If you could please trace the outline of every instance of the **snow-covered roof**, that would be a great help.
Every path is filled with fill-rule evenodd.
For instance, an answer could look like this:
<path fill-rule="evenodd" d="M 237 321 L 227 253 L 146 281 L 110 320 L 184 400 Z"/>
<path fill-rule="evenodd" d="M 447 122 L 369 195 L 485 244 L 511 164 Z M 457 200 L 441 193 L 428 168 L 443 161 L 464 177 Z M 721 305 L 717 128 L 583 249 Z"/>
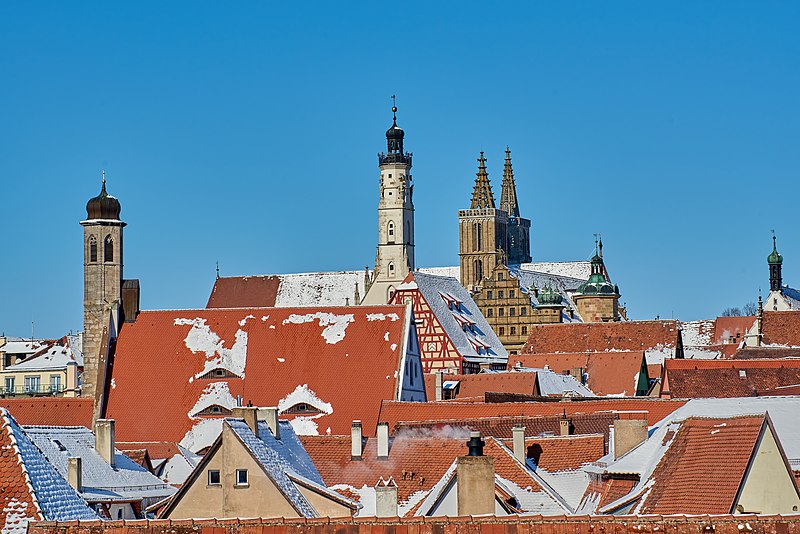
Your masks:
<path fill-rule="evenodd" d="M 43 352 L 14 365 L 8 367 L 2 372 L 35 371 L 42 371 L 61 370 L 65 369 L 68 363 L 75 362 L 79 367 L 83 367 L 83 356 L 81 352 L 75 351 L 69 346 L 64 346 L 58 344 L 53 345 Z"/>
<path fill-rule="evenodd" d="M 4 345 L 0 346 L 0 352 L 10 354 L 32 354 L 38 351 L 45 345 L 45 341 L 41 340 L 35 340 L 16 338 L 7 338 L 7 341 Z"/>
<path fill-rule="evenodd" d="M 6 409 L 0 409 L 0 418 L 2 425 L 0 440 L 2 447 L 0 466 L 2 468 L 3 490 L 0 502 L 2 509 L 0 513 L 1 528 L 4 534 L 25 534 L 29 520 L 65 521 L 98 519 L 96 514 L 41 453 L 29 438 L 24 429 L 20 427 Z"/>
<path fill-rule="evenodd" d="M 175 493 L 175 488 L 163 482 L 144 468 L 120 452 L 116 450 L 114 467 L 107 463 L 95 449 L 95 436 L 88 428 L 82 427 L 28 426 L 24 429 L 33 442 L 62 476 L 66 478 L 68 471 L 68 457 L 78 457 L 82 458 L 82 497 L 89 502 L 101 502 L 164 498 Z"/>
<path fill-rule="evenodd" d="M 281 279 L 274 306 L 278 307 L 315 306 L 340 306 L 348 304 L 359 304 L 354 301 L 355 289 L 357 285 L 361 299 L 365 296 L 364 279 L 364 271 L 342 271 L 338 272 L 299 273 L 276 275 Z"/>
<path fill-rule="evenodd" d="M 508 353 L 468 292 L 456 278 L 429 274 L 415 271 L 412 275 L 418 289 L 461 356 L 483 357 L 507 359 Z M 404 284 L 397 287 L 398 292 L 410 285 Z"/>
<path fill-rule="evenodd" d="M 570 375 L 556 373 L 548 369 L 535 369 L 537 380 L 540 395 L 547 396 L 557 396 L 572 395 L 582 397 L 593 397 L 597 396 L 593 392 L 574 377 Z"/>

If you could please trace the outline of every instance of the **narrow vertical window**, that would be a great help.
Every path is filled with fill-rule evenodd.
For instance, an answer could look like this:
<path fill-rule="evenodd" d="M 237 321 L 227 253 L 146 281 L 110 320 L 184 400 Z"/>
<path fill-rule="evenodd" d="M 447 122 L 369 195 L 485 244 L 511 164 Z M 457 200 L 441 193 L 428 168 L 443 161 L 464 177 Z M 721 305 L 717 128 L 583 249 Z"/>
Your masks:
<path fill-rule="evenodd" d="M 113 240 L 110 235 L 105 237 L 104 244 L 104 262 L 114 262 L 114 247 Z"/>
<path fill-rule="evenodd" d="M 477 250 L 482 250 L 482 227 L 481 223 L 477 223 Z"/>
<path fill-rule="evenodd" d="M 394 243 L 395 241 L 395 227 L 393 222 L 391 221 L 390 220 L 387 226 L 388 242 L 389 243 Z"/>
<path fill-rule="evenodd" d="M 96 237 L 92 234 L 89 239 L 89 262 L 93 263 L 97 261 L 98 252 L 97 243 Z"/>

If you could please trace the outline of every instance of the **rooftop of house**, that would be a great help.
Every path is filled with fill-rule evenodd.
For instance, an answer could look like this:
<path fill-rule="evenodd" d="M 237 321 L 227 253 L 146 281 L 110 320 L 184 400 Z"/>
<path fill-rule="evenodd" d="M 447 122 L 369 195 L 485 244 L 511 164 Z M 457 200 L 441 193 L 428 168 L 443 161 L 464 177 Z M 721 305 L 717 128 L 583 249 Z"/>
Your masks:
<path fill-rule="evenodd" d="M 0 407 L 8 410 L 19 424 L 28 425 L 75 426 L 82 426 L 87 427 L 92 426 L 94 405 L 94 399 L 86 397 L 71 398 L 67 397 L 39 397 L 35 398 L 8 398 L 0 399 Z"/>
<path fill-rule="evenodd" d="M 665 365 L 666 380 L 663 393 L 669 393 L 672 398 L 737 397 L 745 397 L 757 395 L 761 392 L 785 386 L 800 384 L 800 359 L 789 360 L 749 359 L 745 360 L 666 360 Z"/>
<path fill-rule="evenodd" d="M 351 420 L 362 418 L 366 432 L 374 432 L 381 400 L 396 398 L 409 326 L 405 306 L 302 308 L 258 308 L 152 311 L 141 311 L 135 323 L 126 324 L 117 340 L 113 381 L 109 389 L 107 417 L 117 420 L 117 436 L 122 441 L 176 441 L 195 453 L 212 444 L 221 429 L 221 418 L 240 402 L 262 406 L 278 406 L 299 433 L 349 434 Z M 344 387 L 344 381 L 356 377 L 360 387 Z M 169 403 L 156 402 L 166 394 L 172 399 Z M 157 417 L 162 425 L 152 425 L 150 417 Z"/>
<path fill-rule="evenodd" d="M 97 519 L 97 515 L 49 462 L 27 436 L 26 432 L 5 409 L 0 409 L 0 474 L 2 480 L 2 496 L 0 496 L 0 524 L 4 533 L 15 534 L 24 534 L 27 530 L 27 525 L 30 520 L 67 521 L 79 519 L 84 520 Z"/>
<path fill-rule="evenodd" d="M 164 498 L 174 493 L 175 489 L 162 481 L 118 450 L 114 456 L 115 466 L 110 465 L 95 448 L 95 436 L 87 427 L 24 426 L 25 430 L 31 440 L 63 477 L 67 478 L 69 457 L 78 457 L 82 458 L 82 489 L 80 493 L 83 498 L 90 502 L 128 501 L 134 499 Z"/>
<path fill-rule="evenodd" d="M 453 398 L 474 397 L 482 397 L 487 392 L 528 393 L 532 395 L 536 393 L 536 372 L 509 372 L 493 372 L 473 374 L 446 374 L 442 376 L 443 383 L 447 383 L 447 388 L 453 391 Z M 425 374 L 426 397 L 431 400 L 436 399 L 436 374 Z"/>
<path fill-rule="evenodd" d="M 508 357 L 508 353 L 468 292 L 456 278 L 416 272 L 411 272 L 397 288 L 396 300 L 402 298 L 403 290 L 418 290 L 461 356 L 498 358 L 504 360 Z M 396 301 L 402 304 L 402 300 Z"/>
<path fill-rule="evenodd" d="M 383 401 L 381 405 L 380 420 L 388 422 L 391 429 L 396 427 L 399 422 L 419 421 L 476 419 L 488 417 L 542 416 L 586 414 L 614 411 L 648 411 L 648 424 L 652 425 L 663 419 L 688 402 L 684 400 L 673 400 L 638 397 L 640 398 L 601 398 L 573 399 L 569 401 L 537 402 L 513 402 L 491 403 L 448 401 L 419 403 L 392 401 Z"/>
<path fill-rule="evenodd" d="M 762 330 L 763 334 L 762 341 L 762 345 L 800 348 L 800 315 L 794 311 L 763 311 Z"/>
<path fill-rule="evenodd" d="M 83 356 L 81 352 L 73 349 L 68 345 L 54 344 L 46 348 L 40 350 L 23 361 L 10 366 L 1 371 L 3 373 L 8 373 L 32 371 L 53 371 L 66 369 L 67 365 L 74 362 L 79 367 L 83 367 Z"/>
<path fill-rule="evenodd" d="M 566 353 L 644 351 L 648 363 L 660 363 L 663 359 L 674 357 L 679 334 L 679 322 L 674 320 L 667 321 L 629 321 L 598 323 L 541 324 L 529 326 L 529 338 L 520 353 L 525 354 L 543 354 Z"/>
<path fill-rule="evenodd" d="M 608 395 L 635 395 L 639 373 L 642 369 L 643 351 L 620 351 L 618 352 L 599 352 L 578 353 L 522 354 L 512 355 L 509 360 L 509 367 L 538 368 L 546 367 L 558 373 L 573 373 L 579 370 L 585 375 L 587 385 L 595 394 L 603 396 Z"/>

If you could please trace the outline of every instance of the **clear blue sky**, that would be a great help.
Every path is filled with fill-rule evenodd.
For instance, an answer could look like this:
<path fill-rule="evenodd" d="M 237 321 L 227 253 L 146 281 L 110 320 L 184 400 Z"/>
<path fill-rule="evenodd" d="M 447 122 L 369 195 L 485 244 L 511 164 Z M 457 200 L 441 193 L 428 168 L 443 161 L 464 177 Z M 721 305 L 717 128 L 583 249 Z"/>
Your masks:
<path fill-rule="evenodd" d="M 390 2 L 303 4 L 295 2 L 5 2 L 0 5 L 0 168 L 3 258 L 0 264 L 0 331 L 28 336 L 35 320 L 37 336 L 57 336 L 82 326 L 82 220 L 86 201 L 99 191 L 101 168 L 107 169 L 109 192 L 121 199 L 126 227 L 125 276 L 141 279 L 144 309 L 203 307 L 212 286 L 217 259 L 224 275 L 354 269 L 373 264 L 376 240 L 377 160 L 390 119 L 390 95 L 398 94 L 398 117 L 414 159 L 418 266 L 448 265 L 457 263 L 457 209 L 468 206 L 479 150 L 484 149 L 498 198 L 504 146 L 511 146 L 522 212 L 531 219 L 534 261 L 585 260 L 592 254 L 594 232 L 603 232 L 607 264 L 633 318 L 712 318 L 726 307 L 756 300 L 758 288 L 768 289 L 766 257 L 771 248 L 770 229 L 777 229 L 786 282 L 800 286 L 800 250 L 795 202 L 800 171 L 800 9 L 797 2 L 548 2 L 486 3 Z"/>

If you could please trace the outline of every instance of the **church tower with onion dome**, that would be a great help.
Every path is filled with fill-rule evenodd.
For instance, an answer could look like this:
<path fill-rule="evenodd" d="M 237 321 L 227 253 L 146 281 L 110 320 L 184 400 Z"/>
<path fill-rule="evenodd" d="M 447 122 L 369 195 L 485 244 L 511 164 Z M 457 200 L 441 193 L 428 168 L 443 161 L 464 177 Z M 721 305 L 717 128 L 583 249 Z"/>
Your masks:
<path fill-rule="evenodd" d="M 123 229 L 127 224 L 120 219 L 121 206 L 119 200 L 107 193 L 105 175 L 103 171 L 101 194 L 89 200 L 86 206 L 87 218 L 80 223 L 84 229 L 84 332 L 83 343 L 84 365 L 82 396 L 94 397 L 96 393 L 101 361 L 105 361 L 109 338 L 116 338 L 122 305 L 123 267 Z"/>
<path fill-rule="evenodd" d="M 374 272 L 367 278 L 367 289 L 362 304 L 386 304 L 391 298 L 396 288 L 414 268 L 414 222 L 413 183 L 411 174 L 412 154 L 404 151 L 404 131 L 398 126 L 396 117 L 397 107 L 393 105 L 393 125 L 386 131 L 387 152 L 378 154 L 379 166 L 378 242 Z"/>

